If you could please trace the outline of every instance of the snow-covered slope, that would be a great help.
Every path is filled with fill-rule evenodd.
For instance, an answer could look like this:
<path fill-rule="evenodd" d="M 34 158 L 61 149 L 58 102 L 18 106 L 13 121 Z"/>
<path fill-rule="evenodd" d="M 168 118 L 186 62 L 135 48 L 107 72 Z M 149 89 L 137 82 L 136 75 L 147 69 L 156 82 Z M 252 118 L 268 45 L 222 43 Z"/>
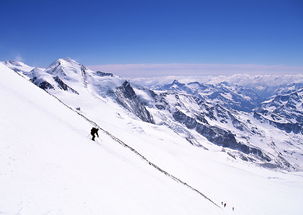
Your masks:
<path fill-rule="evenodd" d="M 192 144 L 207 149 L 224 150 L 228 155 L 271 168 L 281 168 L 289 170 L 303 170 L 302 140 L 303 141 L 300 117 L 303 113 L 299 104 L 294 106 L 292 112 L 299 116 L 297 124 L 283 124 L 268 120 L 264 113 L 264 102 L 268 97 L 269 89 L 261 89 L 257 86 L 253 87 L 241 86 L 226 82 L 211 84 L 196 82 L 182 83 L 176 79 L 171 83 L 158 86 L 150 89 L 137 85 L 111 74 L 98 71 L 92 71 L 71 58 L 57 60 L 44 70 L 34 69 L 27 77 L 36 85 L 59 98 L 65 103 L 88 115 L 96 112 L 90 108 L 102 101 L 119 111 L 126 112 L 130 117 L 137 118 L 145 122 L 166 126 Z M 293 88 L 271 86 L 271 96 Z M 284 114 L 283 121 L 288 121 L 292 116 Z M 295 83 L 295 90 L 301 84 Z M 271 79 L 269 77 L 258 77 L 257 78 Z M 83 109 L 83 104 L 88 105 Z"/>
<path fill-rule="evenodd" d="M 4 65 L 13 70 L 16 72 L 18 72 L 26 74 L 30 73 L 31 70 L 35 68 L 30 66 L 24 63 L 19 61 L 10 60 L 8 61 L 3 62 Z"/>
<path fill-rule="evenodd" d="M 232 132 L 237 140 L 248 146 L 256 147 L 266 154 L 273 153 L 272 158 L 276 149 L 287 149 L 284 143 L 270 150 L 269 144 L 262 144 L 261 140 L 268 141 L 275 134 L 279 140 L 281 132 L 271 125 L 262 124 L 250 114 L 219 106 L 208 101 L 196 100 L 191 95 L 172 91 L 163 93 L 132 85 L 117 77 L 108 76 L 86 69 L 86 85 L 79 65 L 74 73 L 80 75 L 70 79 L 58 75 L 61 81 L 77 93 L 57 87 L 46 90 L 76 111 L 95 122 L 104 129 L 138 151 L 155 164 L 201 192 L 216 203 L 227 202 L 227 208 L 219 209 L 206 199 L 152 167 L 139 157 L 113 140 L 101 131 L 98 144 L 89 141 L 89 132 L 91 124 L 47 94 L 3 66 L 0 70 L 1 78 L 1 100 L 7 100 L 0 112 L 3 122 L 1 129 L 6 133 L 0 133 L 1 151 L 1 163 L 0 185 L 1 193 L 7 194 L 4 200 L 0 199 L 0 211 L 9 214 L 23 213 L 38 214 L 44 213 L 55 214 L 229 214 L 300 214 L 303 210 L 300 197 L 303 192 L 303 172 L 286 172 L 279 169 L 274 170 L 255 166 L 256 160 L 246 162 L 241 159 L 242 152 L 213 144 L 214 139 L 202 135 L 182 121 L 175 120 L 173 110 L 177 109 L 189 117 L 189 123 L 195 121 L 214 131 Z M 145 121 L 140 117 L 147 116 L 145 110 L 150 113 L 155 124 Z M 204 111 L 208 125 L 195 113 Z M 241 133 L 248 134 L 252 141 L 244 142 L 245 136 L 241 137 Z M 65 74 L 72 72 L 66 67 L 62 67 Z M 242 123 L 249 132 L 240 131 Z M 21 130 L 21 134 L 12 139 L 17 130 Z M 53 80 L 55 76 L 49 71 L 49 78 Z M 256 138 L 254 132 L 261 132 L 261 136 Z M 39 204 L 39 211 L 32 209 Z M 124 100 L 122 106 L 119 100 Z M 23 195 L 17 195 L 17 190 Z"/>
<path fill-rule="evenodd" d="M 93 143 L 89 138 L 89 131 L 92 125 L 77 114 L 66 107 L 56 99 L 16 74 L 0 63 L 0 100 L 5 102 L 0 105 L 0 149 L 0 210 L 1 214 L 153 214 L 199 214 L 203 211 L 208 214 L 219 214 L 221 210 L 197 194 L 154 169 L 133 154 L 122 147 L 107 136 L 101 134 L 102 142 Z"/>
<path fill-rule="evenodd" d="M 263 102 L 260 107 L 255 111 L 257 111 L 268 119 L 278 123 L 282 123 L 297 124 L 297 129 L 293 132 L 303 134 L 303 87 L 298 89 L 290 90 L 279 93 L 268 100 Z"/>

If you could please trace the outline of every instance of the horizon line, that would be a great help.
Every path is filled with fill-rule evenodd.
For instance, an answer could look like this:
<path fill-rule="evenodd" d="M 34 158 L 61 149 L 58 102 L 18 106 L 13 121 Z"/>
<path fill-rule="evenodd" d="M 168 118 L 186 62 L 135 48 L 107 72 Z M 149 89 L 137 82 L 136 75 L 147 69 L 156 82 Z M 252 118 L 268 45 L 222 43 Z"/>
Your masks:
<path fill-rule="evenodd" d="M 110 72 L 119 75 L 124 76 L 135 77 L 169 76 L 185 76 L 189 75 L 193 76 L 210 75 L 229 75 L 241 73 L 256 74 L 264 75 L 265 74 L 292 74 L 303 73 L 303 66 L 276 65 L 249 64 L 198 64 L 176 63 L 169 63 L 165 64 L 109 64 L 91 65 L 87 67 L 93 70 L 100 70 L 106 72 Z"/>

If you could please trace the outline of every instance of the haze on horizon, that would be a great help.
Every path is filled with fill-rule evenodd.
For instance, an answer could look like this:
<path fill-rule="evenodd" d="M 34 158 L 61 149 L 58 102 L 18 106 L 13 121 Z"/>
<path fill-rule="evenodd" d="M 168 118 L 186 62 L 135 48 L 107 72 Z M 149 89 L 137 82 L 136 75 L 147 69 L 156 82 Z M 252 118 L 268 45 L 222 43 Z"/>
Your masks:
<path fill-rule="evenodd" d="M 92 68 L 130 77 L 143 77 L 169 75 L 185 75 L 247 73 L 303 73 L 303 2 L 299 0 L 249 0 L 245 1 L 235 0 L 226 1 L 222 0 L 209 1 L 179 0 L 169 0 L 139 1 L 135 0 L 91 1 L 82 2 L 78 1 L 41 1 L 33 0 L 25 1 L 17 0 L 11 1 L 5 0 L 1 2 L 0 15 L 2 30 L 0 36 L 0 61 L 12 59 L 22 61 L 30 65 L 45 67 L 58 58 L 63 57 L 70 57 Z"/>

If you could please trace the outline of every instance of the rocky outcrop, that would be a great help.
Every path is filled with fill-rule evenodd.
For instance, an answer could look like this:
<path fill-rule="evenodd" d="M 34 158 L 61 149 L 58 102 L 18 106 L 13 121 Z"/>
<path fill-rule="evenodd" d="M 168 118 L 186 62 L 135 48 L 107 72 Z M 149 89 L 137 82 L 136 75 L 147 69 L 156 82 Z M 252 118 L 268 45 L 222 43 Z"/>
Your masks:
<path fill-rule="evenodd" d="M 108 73 L 99 71 L 97 71 L 94 73 L 96 76 L 103 77 L 113 77 L 113 74 L 112 73 Z"/>
<path fill-rule="evenodd" d="M 202 124 L 197 122 L 194 118 L 188 116 L 182 112 L 178 110 L 177 111 L 173 113 L 173 115 L 174 119 L 180 123 L 184 124 L 187 128 L 192 129 L 194 129 L 208 140 L 216 145 L 240 151 L 246 154 L 253 154 L 263 160 L 267 161 L 267 162 L 271 161 L 270 157 L 266 155 L 259 149 L 247 146 L 247 145 L 237 142 L 235 136 L 229 131 L 224 130 L 218 127 L 207 125 Z"/>
<path fill-rule="evenodd" d="M 34 77 L 31 79 L 29 80 L 37 86 L 44 90 L 54 89 L 54 86 L 48 82 L 44 80 L 40 80 L 36 77 Z"/>
<path fill-rule="evenodd" d="M 136 115 L 138 117 L 145 122 L 154 123 L 154 121 L 152 116 L 146 108 L 143 103 L 136 94 L 134 90 L 128 81 L 125 81 L 121 86 L 117 88 L 115 93 L 116 97 L 116 101 L 125 108 Z"/>
<path fill-rule="evenodd" d="M 79 93 L 77 91 L 70 87 L 66 84 L 57 76 L 53 78 L 56 82 L 57 83 L 59 88 L 66 91 L 70 91 L 71 92 L 79 95 Z"/>
<path fill-rule="evenodd" d="M 267 101 L 262 103 L 260 107 L 255 110 L 254 117 L 262 121 L 265 121 L 274 126 L 288 133 L 303 134 L 303 90 L 302 86 L 298 86 L 299 88 L 294 87 L 296 86 L 290 86 L 292 87 L 282 90 L 276 95 L 272 97 Z"/>

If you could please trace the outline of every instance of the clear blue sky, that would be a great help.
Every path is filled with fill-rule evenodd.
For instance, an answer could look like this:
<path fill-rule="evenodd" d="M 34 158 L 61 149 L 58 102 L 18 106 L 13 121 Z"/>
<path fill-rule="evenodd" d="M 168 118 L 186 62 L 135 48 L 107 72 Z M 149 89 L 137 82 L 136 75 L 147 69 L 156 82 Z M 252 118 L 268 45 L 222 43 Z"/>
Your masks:
<path fill-rule="evenodd" d="M 281 64 L 303 66 L 303 0 L 196 0 L 122 0 L 94 1 L 18 0 L 1 0 L 0 7 L 0 60 L 15 59 L 24 59 L 26 63 L 35 65 L 46 66 L 59 57 L 71 57 L 86 65 L 107 64 L 143 63 L 147 64 L 162 63 L 207 63 L 230 64 Z"/>

